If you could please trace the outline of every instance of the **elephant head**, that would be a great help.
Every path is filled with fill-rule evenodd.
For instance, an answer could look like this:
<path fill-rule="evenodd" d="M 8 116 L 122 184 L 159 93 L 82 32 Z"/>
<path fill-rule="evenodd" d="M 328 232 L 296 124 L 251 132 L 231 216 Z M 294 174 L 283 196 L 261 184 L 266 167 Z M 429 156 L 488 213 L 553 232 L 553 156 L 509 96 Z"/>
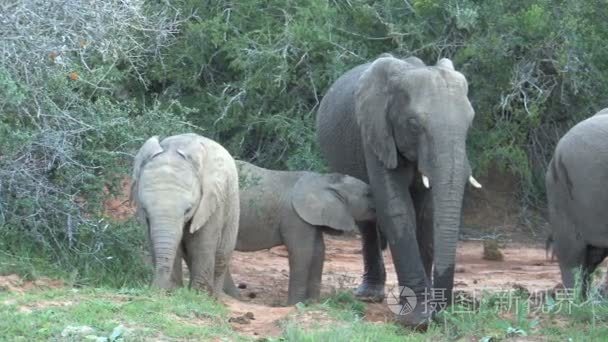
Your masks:
<path fill-rule="evenodd" d="M 153 286 L 166 289 L 173 287 L 170 278 L 177 253 L 184 234 L 193 234 L 207 222 L 219 205 L 221 190 L 219 186 L 225 176 L 221 166 L 209 157 L 203 142 L 196 134 L 184 134 L 167 138 L 160 143 L 157 136 L 149 138 L 135 156 L 132 179 L 131 198 L 137 208 L 137 216 L 147 227 L 152 246 L 152 252 L 154 263 L 154 273 Z"/>
<path fill-rule="evenodd" d="M 292 194 L 292 206 L 300 218 L 312 225 L 328 227 L 336 231 L 353 232 L 358 230 L 356 221 L 368 221 L 376 219 L 369 186 L 365 182 L 350 176 L 334 173 L 329 174 L 309 174 L 303 177 L 295 184 Z"/>
<path fill-rule="evenodd" d="M 364 145 L 388 173 L 399 168 L 408 170 L 404 173 L 409 179 L 402 184 L 411 184 L 416 181 L 413 177 L 418 176 L 426 188 L 431 188 L 434 232 L 433 285 L 437 288 L 452 290 L 456 246 L 460 226 L 462 202 L 465 185 L 468 179 L 476 188 L 481 186 L 473 179 L 466 151 L 466 138 L 474 116 L 474 111 L 467 97 L 468 87 L 465 77 L 454 69 L 452 62 L 448 59 L 441 59 L 436 66 L 425 66 L 422 61 L 414 57 L 403 60 L 384 55 L 372 63 L 361 75 L 355 91 L 355 114 Z M 412 201 L 407 190 L 398 190 L 399 196 L 409 197 L 401 200 L 410 208 L 408 214 L 413 214 Z M 399 238 L 400 231 L 383 231 L 389 240 Z"/>

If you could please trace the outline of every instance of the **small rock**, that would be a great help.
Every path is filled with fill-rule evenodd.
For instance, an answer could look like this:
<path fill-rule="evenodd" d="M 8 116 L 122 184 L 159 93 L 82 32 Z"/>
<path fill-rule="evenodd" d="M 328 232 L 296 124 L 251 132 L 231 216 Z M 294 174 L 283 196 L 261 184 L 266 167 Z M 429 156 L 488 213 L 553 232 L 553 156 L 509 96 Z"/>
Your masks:
<path fill-rule="evenodd" d="M 248 286 L 244 283 L 239 283 L 238 286 L 239 289 L 246 289 L 247 287 Z"/>
<path fill-rule="evenodd" d="M 250 324 L 250 318 L 247 317 L 247 314 L 239 316 L 229 318 L 229 322 L 231 323 L 244 324 Z"/>
<path fill-rule="evenodd" d="M 254 314 L 251 312 L 247 312 L 244 316 L 251 320 L 255 320 Z"/>
<path fill-rule="evenodd" d="M 251 291 L 248 295 L 249 298 L 252 299 L 256 298 L 257 297 L 256 293 L 252 292 Z"/>
<path fill-rule="evenodd" d="M 62 331 L 61 335 L 62 337 L 75 336 L 80 336 L 93 335 L 95 331 L 92 327 L 86 326 L 68 326 Z"/>
<path fill-rule="evenodd" d="M 465 273 L 466 271 L 466 269 L 462 266 L 457 266 L 455 269 L 455 273 Z"/>

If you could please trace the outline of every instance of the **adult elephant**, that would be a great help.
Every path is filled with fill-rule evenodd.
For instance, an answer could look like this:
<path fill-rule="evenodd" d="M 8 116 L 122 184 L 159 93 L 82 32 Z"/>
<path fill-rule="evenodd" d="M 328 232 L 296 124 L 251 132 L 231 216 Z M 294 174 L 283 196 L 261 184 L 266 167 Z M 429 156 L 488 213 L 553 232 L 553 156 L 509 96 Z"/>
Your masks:
<path fill-rule="evenodd" d="M 380 299 L 384 297 L 385 271 L 380 245 L 380 239 L 386 239 L 391 251 L 400 286 L 406 286 L 417 295 L 416 306 L 397 316 L 398 321 L 407 326 L 425 326 L 437 306 L 429 295 L 432 286 L 441 292 L 444 300 L 449 301 L 453 284 L 455 255 L 461 218 L 463 193 L 467 180 L 480 187 L 472 176 L 466 150 L 467 133 L 474 117 L 474 111 L 467 97 L 468 87 L 466 78 L 455 70 L 450 59 L 441 59 L 436 66 L 427 66 L 417 57 L 399 59 L 384 53 L 375 61 L 355 67 L 335 81 L 321 102 L 316 121 L 317 135 L 321 150 L 333 171 L 351 175 L 370 183 L 378 218 L 377 227 L 372 225 L 361 226 L 365 274 L 355 295 L 364 298 Z M 412 297 L 401 292 L 402 303 L 412 304 Z"/>
<path fill-rule="evenodd" d="M 608 201 L 608 192 L 605 187 L 608 182 L 608 107 L 571 128 L 559 141 L 547 170 L 545 180 L 553 247 L 559 263 L 564 287 L 571 289 L 575 287 L 575 276 L 577 269 L 581 271 L 581 292 L 585 298 L 589 287 L 590 275 L 608 254 L 608 212 L 606 208 Z"/>

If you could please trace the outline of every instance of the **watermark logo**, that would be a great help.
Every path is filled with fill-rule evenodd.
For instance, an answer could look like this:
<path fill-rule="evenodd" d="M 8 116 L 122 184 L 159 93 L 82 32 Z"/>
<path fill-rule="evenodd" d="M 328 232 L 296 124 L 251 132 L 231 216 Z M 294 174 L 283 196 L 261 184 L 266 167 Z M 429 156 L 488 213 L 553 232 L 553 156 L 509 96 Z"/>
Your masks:
<path fill-rule="evenodd" d="M 453 291 L 449 297 L 447 290 L 435 288 L 427 289 L 418 297 L 411 288 L 405 286 L 396 286 L 388 289 L 385 300 L 388 307 L 395 315 L 408 315 L 416 309 L 417 305 L 421 305 L 421 310 L 425 313 L 441 312 L 450 306 L 450 312 L 456 314 L 475 313 L 484 306 L 499 313 L 511 312 L 544 313 L 571 313 L 572 307 L 586 304 L 576 302 L 573 290 L 559 289 L 547 290 L 522 293 L 520 289 L 481 289 L 470 291 Z"/>
<path fill-rule="evenodd" d="M 417 296 L 413 290 L 406 286 L 399 286 L 398 288 L 392 287 L 389 291 L 386 298 L 387 305 L 392 312 L 398 315 L 406 315 L 414 311 L 416 307 L 417 303 Z"/>

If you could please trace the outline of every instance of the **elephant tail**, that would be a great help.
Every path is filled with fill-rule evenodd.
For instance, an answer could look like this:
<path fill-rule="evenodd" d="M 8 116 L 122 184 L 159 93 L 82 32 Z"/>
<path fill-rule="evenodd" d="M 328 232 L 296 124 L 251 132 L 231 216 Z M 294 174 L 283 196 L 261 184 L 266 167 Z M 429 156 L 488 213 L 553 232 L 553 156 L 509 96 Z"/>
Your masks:
<path fill-rule="evenodd" d="M 550 260 L 554 262 L 555 256 L 554 243 L 554 239 L 551 233 L 550 235 L 548 236 L 545 245 L 546 253 L 546 257 L 548 260 L 549 256 L 549 252 L 550 254 Z"/>

